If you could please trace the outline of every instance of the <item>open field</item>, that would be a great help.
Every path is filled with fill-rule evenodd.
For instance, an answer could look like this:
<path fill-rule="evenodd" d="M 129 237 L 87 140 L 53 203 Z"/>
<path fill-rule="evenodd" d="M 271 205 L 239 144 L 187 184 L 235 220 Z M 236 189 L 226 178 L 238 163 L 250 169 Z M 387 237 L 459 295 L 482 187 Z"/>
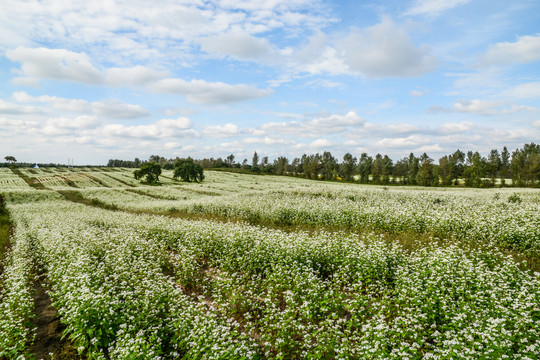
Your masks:
<path fill-rule="evenodd" d="M 0 280 L 0 358 L 32 357 L 79 358 L 108 359 L 388 359 L 479 359 L 535 359 L 540 357 L 540 190 L 530 189 L 403 188 L 320 182 L 288 177 L 260 176 L 208 171 L 202 184 L 172 181 L 172 172 L 163 172 L 160 186 L 142 185 L 133 179 L 132 169 L 79 169 L 20 169 L 19 173 L 0 168 L 0 190 L 13 227 Z M 39 320 L 46 311 L 53 311 L 66 338 L 46 346 L 40 337 L 52 339 L 59 334 L 45 334 Z M 40 288 L 49 308 L 37 311 Z"/>

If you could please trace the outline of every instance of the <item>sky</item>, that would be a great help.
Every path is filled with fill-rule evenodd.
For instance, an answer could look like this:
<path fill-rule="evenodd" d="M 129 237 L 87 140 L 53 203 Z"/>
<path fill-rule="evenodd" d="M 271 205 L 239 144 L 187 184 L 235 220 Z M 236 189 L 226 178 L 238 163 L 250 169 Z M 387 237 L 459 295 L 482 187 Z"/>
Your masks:
<path fill-rule="evenodd" d="M 458 149 L 478 151 L 485 156 L 492 149 L 512 151 L 526 143 L 540 142 L 540 2 L 536 0 L 390 0 L 386 1 L 336 0 L 162 0 L 158 1 L 124 0 L 95 1 L 87 0 L 1 0 L 0 5 L 0 157 L 15 156 L 19 162 L 64 163 L 103 165 L 110 159 L 145 159 L 154 154 L 169 158 L 190 156 L 197 159 L 235 155 L 236 161 L 251 160 L 254 151 L 272 160 L 280 156 L 292 157 L 329 151 L 340 160 L 345 153 L 387 154 L 396 161 L 412 152 L 419 155 L 425 152 L 435 160 Z"/>

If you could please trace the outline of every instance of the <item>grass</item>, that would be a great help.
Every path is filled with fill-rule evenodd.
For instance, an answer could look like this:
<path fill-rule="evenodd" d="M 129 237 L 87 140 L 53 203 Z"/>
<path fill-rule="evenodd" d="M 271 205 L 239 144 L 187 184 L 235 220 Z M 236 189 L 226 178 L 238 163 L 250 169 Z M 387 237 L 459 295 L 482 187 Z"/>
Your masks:
<path fill-rule="evenodd" d="M 114 210 L 112 211 L 119 210 L 117 206 L 113 204 L 107 204 L 99 200 L 95 199 L 88 199 L 83 196 L 79 191 L 71 190 L 58 190 L 57 192 L 63 196 L 66 200 L 90 206 L 98 207 L 103 209 L 110 210 Z"/>

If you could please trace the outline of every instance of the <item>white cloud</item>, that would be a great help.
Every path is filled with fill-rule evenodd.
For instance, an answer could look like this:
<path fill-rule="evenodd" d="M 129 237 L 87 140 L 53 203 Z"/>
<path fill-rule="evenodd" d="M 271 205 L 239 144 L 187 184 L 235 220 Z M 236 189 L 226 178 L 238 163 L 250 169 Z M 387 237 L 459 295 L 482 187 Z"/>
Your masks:
<path fill-rule="evenodd" d="M 409 15 L 424 15 L 435 16 L 446 10 L 468 3 L 471 0 L 415 0 L 414 5 L 404 14 Z"/>
<path fill-rule="evenodd" d="M 42 110 L 36 107 L 32 106 L 21 106 L 21 105 L 8 102 L 4 101 L 0 99 L 0 114 L 9 114 L 13 115 L 18 114 L 37 114 L 42 112 Z"/>
<path fill-rule="evenodd" d="M 428 138 L 418 135 L 412 135 L 407 137 L 389 138 L 384 138 L 376 142 L 376 145 L 380 146 L 383 149 L 388 147 L 391 148 L 408 148 L 415 147 L 431 142 Z"/>
<path fill-rule="evenodd" d="M 181 79 L 164 79 L 151 86 L 152 90 L 160 93 L 179 94 L 186 95 L 189 101 L 202 104 L 215 104 L 232 103 L 247 100 L 260 98 L 268 96 L 273 93 L 272 89 L 263 90 L 254 86 L 243 84 L 232 85 L 221 82 L 207 82 L 203 80 L 193 80 L 189 82 Z"/>
<path fill-rule="evenodd" d="M 93 112 L 94 114 L 109 118 L 131 119 L 136 118 L 145 117 L 150 114 L 148 110 L 139 105 L 129 104 L 113 100 L 106 100 L 89 103 L 88 101 L 80 99 L 70 99 L 53 96 L 43 95 L 35 97 L 25 92 L 14 92 L 12 96 L 15 101 L 22 103 L 44 103 L 50 105 L 54 110 L 84 113 Z"/>
<path fill-rule="evenodd" d="M 471 100 L 461 99 L 454 103 L 452 108 L 447 108 L 437 105 L 433 106 L 428 109 L 428 113 L 448 112 L 447 113 L 453 112 L 468 113 L 490 116 L 495 115 L 504 115 L 516 113 L 522 111 L 530 111 L 535 112 L 539 110 L 534 107 L 523 105 L 509 104 L 505 101 L 495 100 L 485 100 L 475 99 Z"/>
<path fill-rule="evenodd" d="M 146 109 L 139 105 L 126 104 L 119 101 L 107 100 L 105 101 L 94 102 L 91 104 L 94 112 L 99 115 L 111 118 L 126 119 L 131 119 L 145 117 L 150 115 L 150 112 Z"/>
<path fill-rule="evenodd" d="M 356 72 L 368 77 L 378 78 L 383 77 L 401 77 L 418 76 L 430 72 L 434 69 L 437 62 L 434 57 L 429 54 L 430 50 L 427 46 L 416 47 L 403 29 L 399 27 L 389 18 L 385 17 L 380 23 L 364 29 L 352 28 L 348 36 L 338 43 L 338 51 L 351 72 Z"/>
<path fill-rule="evenodd" d="M 255 60 L 270 61 L 277 56 L 276 55 L 269 42 L 265 39 L 252 36 L 244 32 L 228 32 L 215 36 L 204 38 L 199 41 L 201 45 L 202 50 L 209 53 L 213 53 L 224 56 L 230 56 L 242 60 Z"/>
<path fill-rule="evenodd" d="M 190 128 L 191 124 L 190 120 L 186 118 L 180 118 L 176 119 L 165 119 L 146 125 L 140 125 L 126 126 L 122 124 L 109 124 L 104 126 L 100 129 L 98 129 L 98 134 L 107 137 L 121 137 L 144 138 L 192 138 L 198 136 L 197 132 L 194 129 Z"/>
<path fill-rule="evenodd" d="M 474 113 L 484 115 L 499 115 L 510 114 L 515 113 L 521 111 L 538 111 L 533 107 L 521 105 L 512 105 L 509 107 L 503 108 L 504 104 L 499 101 L 488 101 L 476 99 L 472 100 L 466 100 L 462 99 L 457 101 L 453 106 L 454 110 L 458 112 L 470 113 Z"/>
<path fill-rule="evenodd" d="M 101 72 L 92 65 L 88 56 L 83 53 L 78 53 L 62 49 L 34 48 L 24 48 L 20 47 L 13 50 L 7 50 L 6 55 L 10 60 L 20 62 L 22 75 L 31 78 L 46 78 L 58 80 L 65 80 L 93 84 L 101 83 L 103 80 Z"/>
<path fill-rule="evenodd" d="M 540 82 L 527 82 L 529 83 L 524 83 L 516 86 L 504 92 L 504 94 L 510 96 L 518 98 L 540 98 Z"/>
<path fill-rule="evenodd" d="M 425 95 L 425 92 L 420 90 L 411 90 L 409 94 L 412 97 L 421 97 Z"/>
<path fill-rule="evenodd" d="M 350 127 L 352 128 L 364 126 L 365 120 L 357 115 L 356 113 L 351 111 L 345 115 L 338 115 L 334 114 L 329 116 L 316 118 L 308 121 L 274 122 L 263 124 L 259 129 L 268 134 L 278 133 L 283 134 L 300 135 L 308 137 L 315 137 L 326 134 L 339 133 L 344 131 Z"/>
<path fill-rule="evenodd" d="M 222 138 L 235 136 L 239 134 L 239 129 L 237 125 L 228 123 L 224 125 L 207 126 L 203 129 L 202 133 L 206 136 L 213 138 Z"/>
<path fill-rule="evenodd" d="M 255 144 L 274 145 L 278 144 L 282 145 L 293 144 L 296 142 L 294 141 L 281 138 L 278 138 L 266 136 L 263 138 L 246 138 L 242 140 L 243 143 L 248 144 Z"/>
<path fill-rule="evenodd" d="M 463 122 L 459 123 L 445 123 L 440 126 L 437 130 L 437 132 L 444 134 L 450 134 L 466 132 L 471 131 L 474 127 L 474 123 L 470 122 Z"/>
<path fill-rule="evenodd" d="M 503 42 L 491 45 L 489 49 L 480 59 L 480 65 L 488 66 L 493 65 L 498 65 L 522 63 L 530 63 L 540 60 L 540 35 L 534 36 L 520 36 L 516 42 Z"/>
<path fill-rule="evenodd" d="M 128 68 L 110 68 L 106 70 L 106 79 L 107 83 L 116 86 L 140 86 L 147 85 L 165 78 L 170 74 L 166 71 L 159 71 L 139 65 Z"/>

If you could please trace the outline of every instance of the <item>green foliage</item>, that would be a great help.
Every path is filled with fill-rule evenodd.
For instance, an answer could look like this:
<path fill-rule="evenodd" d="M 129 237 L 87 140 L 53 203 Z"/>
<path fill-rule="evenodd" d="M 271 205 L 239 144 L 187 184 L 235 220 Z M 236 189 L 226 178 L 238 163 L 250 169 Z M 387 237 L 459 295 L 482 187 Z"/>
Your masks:
<path fill-rule="evenodd" d="M 519 204 L 522 203 L 522 200 L 519 194 L 515 193 L 511 195 L 510 195 L 508 199 L 508 202 L 511 203 L 515 203 Z"/>
<path fill-rule="evenodd" d="M 134 170 L 134 177 L 138 180 L 145 177 L 145 182 L 149 184 L 156 184 L 159 180 L 159 175 L 161 175 L 161 166 L 154 161 L 150 161 L 142 164 L 139 170 Z"/>
<path fill-rule="evenodd" d="M 185 159 L 179 159 L 175 162 L 174 169 L 173 177 L 176 181 L 179 177 L 183 181 L 190 182 L 201 182 L 205 179 L 203 172 L 204 172 L 202 166 L 194 163 L 193 159 L 189 158 Z"/>

